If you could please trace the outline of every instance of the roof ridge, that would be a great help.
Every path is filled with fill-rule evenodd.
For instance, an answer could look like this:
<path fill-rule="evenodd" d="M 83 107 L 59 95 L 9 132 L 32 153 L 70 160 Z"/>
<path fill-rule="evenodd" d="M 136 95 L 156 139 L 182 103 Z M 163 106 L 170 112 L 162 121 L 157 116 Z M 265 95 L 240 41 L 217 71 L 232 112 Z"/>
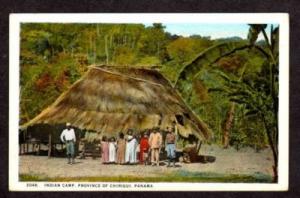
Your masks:
<path fill-rule="evenodd" d="M 140 78 L 130 76 L 122 74 L 122 73 L 114 71 L 110 71 L 103 68 L 100 68 L 96 66 L 89 66 L 90 68 L 100 70 L 105 72 L 108 73 L 121 76 L 127 78 L 133 79 L 139 81 L 146 82 L 151 84 L 160 86 L 164 87 L 165 86 L 159 83 L 156 83 L 151 81 Z M 159 73 L 158 71 L 155 72 Z M 154 69 L 153 71 L 155 71 Z"/>
<path fill-rule="evenodd" d="M 95 65 L 97 64 L 93 64 L 88 67 L 91 67 L 92 66 L 100 68 L 103 67 L 119 68 L 129 69 L 140 70 L 141 70 L 141 69 L 153 71 L 158 71 L 157 68 L 163 67 L 160 65 L 151 65 L 153 66 L 146 65 L 142 65 L 131 67 L 132 66 L 122 65 L 109 65 L 103 64 Z"/>

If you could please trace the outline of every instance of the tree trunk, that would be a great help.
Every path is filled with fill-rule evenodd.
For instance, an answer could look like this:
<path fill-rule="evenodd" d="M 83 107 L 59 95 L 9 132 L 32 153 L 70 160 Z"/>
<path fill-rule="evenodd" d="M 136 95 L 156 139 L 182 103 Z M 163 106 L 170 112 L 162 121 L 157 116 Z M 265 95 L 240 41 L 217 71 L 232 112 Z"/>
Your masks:
<path fill-rule="evenodd" d="M 98 23 L 96 26 L 97 37 L 99 37 L 100 34 L 99 25 Z"/>
<path fill-rule="evenodd" d="M 105 46 L 106 60 L 106 64 L 108 65 L 109 61 L 109 57 L 108 46 L 108 42 L 107 44 L 108 40 L 107 42 L 107 36 L 105 36 Z"/>
<path fill-rule="evenodd" d="M 113 46 L 113 35 L 110 35 L 110 41 L 109 48 L 111 49 Z"/>
<path fill-rule="evenodd" d="M 230 135 L 230 129 L 231 129 L 234 116 L 235 107 L 235 103 L 232 102 L 230 105 L 229 112 L 228 110 L 227 115 L 224 122 L 223 129 L 223 134 L 222 143 L 224 148 L 228 148 L 230 139 L 229 137 Z"/>
<path fill-rule="evenodd" d="M 272 141 L 270 132 L 267 132 L 268 141 L 270 146 L 271 146 L 273 156 L 274 164 L 272 167 L 273 169 L 273 182 L 277 182 L 278 180 L 278 156 L 277 147 L 278 145 Z"/>
<path fill-rule="evenodd" d="M 224 148 L 228 148 L 230 139 L 230 130 L 232 126 L 232 124 L 234 117 L 235 107 L 235 103 L 231 101 L 229 110 L 225 119 L 226 119 L 223 126 L 222 127 L 223 131 L 223 135 L 222 142 Z M 243 69 L 238 81 L 241 81 L 243 76 L 246 69 L 246 64 L 244 64 Z M 238 146 L 237 149 L 239 149 Z"/>
<path fill-rule="evenodd" d="M 94 64 L 96 64 L 97 50 L 96 43 L 97 39 L 95 37 L 93 48 L 94 52 L 94 56 L 93 58 L 94 60 Z"/>
<path fill-rule="evenodd" d="M 52 140 L 51 133 L 49 133 L 48 146 L 49 147 L 48 150 L 48 158 L 52 157 L 51 156 L 52 144 Z"/>
<path fill-rule="evenodd" d="M 273 156 L 274 165 L 272 166 L 273 172 L 273 182 L 277 182 L 278 180 L 278 151 L 277 149 L 278 145 L 276 141 L 275 143 L 273 139 L 272 138 L 272 134 L 275 133 L 275 134 L 278 133 L 278 129 L 277 128 L 273 129 L 276 131 L 272 131 L 272 127 L 270 127 L 267 123 L 264 115 L 261 116 L 266 129 L 267 136 L 268 142 L 271 148 Z"/>

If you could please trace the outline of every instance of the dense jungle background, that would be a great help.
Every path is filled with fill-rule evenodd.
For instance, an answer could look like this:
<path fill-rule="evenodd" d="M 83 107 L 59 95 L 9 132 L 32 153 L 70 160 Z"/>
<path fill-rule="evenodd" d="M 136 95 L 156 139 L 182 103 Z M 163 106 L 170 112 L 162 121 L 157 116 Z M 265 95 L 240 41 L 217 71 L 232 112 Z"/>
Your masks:
<path fill-rule="evenodd" d="M 256 41 L 258 33 L 266 27 L 249 25 L 249 38 L 245 40 L 235 36 L 219 39 L 213 39 L 199 35 L 192 35 L 187 37 L 171 34 L 165 31 L 164 25 L 158 23 L 147 26 L 139 24 L 50 24 L 27 23 L 21 25 L 20 78 L 20 124 L 24 124 L 37 115 L 86 72 L 90 64 L 122 65 L 132 67 L 151 67 L 155 66 L 174 86 L 181 70 L 201 53 L 206 50 L 225 42 L 246 42 L 259 47 L 265 54 L 250 47 L 220 58 L 212 65 L 201 68 L 191 84 L 186 84 L 187 88 L 191 88 L 192 92 L 188 95 L 183 94 L 184 99 L 193 111 L 212 129 L 214 136 L 211 142 L 225 147 L 232 146 L 238 150 L 242 147 L 248 146 L 252 147 L 258 151 L 273 144 L 277 144 L 277 133 L 267 130 L 271 128 L 276 128 L 277 123 L 278 67 L 277 61 L 278 55 L 271 34 L 265 35 L 265 40 Z"/>

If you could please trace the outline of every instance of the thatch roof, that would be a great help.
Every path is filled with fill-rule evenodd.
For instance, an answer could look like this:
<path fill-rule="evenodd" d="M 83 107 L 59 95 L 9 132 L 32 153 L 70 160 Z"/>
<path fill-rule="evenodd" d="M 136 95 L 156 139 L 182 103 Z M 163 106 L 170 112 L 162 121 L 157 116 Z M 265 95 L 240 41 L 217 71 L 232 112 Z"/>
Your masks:
<path fill-rule="evenodd" d="M 103 134 L 115 135 L 121 131 L 125 132 L 130 128 L 138 130 L 150 129 L 156 126 L 164 129 L 172 124 L 175 119 L 175 115 L 183 118 L 184 126 L 177 123 L 181 137 L 187 137 L 192 134 L 201 139 L 208 139 L 211 133 L 207 126 L 186 106 L 182 99 L 166 78 L 163 77 L 158 71 L 151 69 L 105 66 L 90 66 L 88 72 L 65 92 L 50 106 L 44 110 L 37 116 L 22 127 L 43 123 L 52 124 L 60 124 L 68 122 L 72 123 L 72 125 L 81 129 L 92 130 L 99 132 Z"/>

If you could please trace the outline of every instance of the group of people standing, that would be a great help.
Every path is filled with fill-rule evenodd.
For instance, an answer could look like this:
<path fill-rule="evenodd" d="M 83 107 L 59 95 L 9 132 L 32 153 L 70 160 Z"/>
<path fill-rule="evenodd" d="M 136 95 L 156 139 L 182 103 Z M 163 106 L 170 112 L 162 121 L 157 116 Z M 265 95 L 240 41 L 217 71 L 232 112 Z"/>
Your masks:
<path fill-rule="evenodd" d="M 143 133 L 141 137 L 134 136 L 132 128 L 128 130 L 126 136 L 122 133 L 120 133 L 118 139 L 114 137 L 107 138 L 106 136 L 103 136 L 101 142 L 101 156 L 103 164 L 138 164 L 138 163 L 146 165 L 150 163 L 154 166 L 159 166 L 160 156 L 161 149 L 163 148 L 163 138 L 160 132 L 159 128 L 156 127 Z M 74 164 L 75 148 L 74 150 L 76 139 L 75 132 L 70 123 L 66 123 L 67 128 L 63 130 L 60 137 L 62 142 L 66 144 L 67 155 L 68 159 L 68 164 Z M 168 163 L 168 167 L 172 164 L 175 168 L 176 148 L 175 144 L 176 142 L 175 127 L 171 128 L 168 127 L 164 146 L 167 153 Z"/>
<path fill-rule="evenodd" d="M 119 138 L 116 140 L 113 136 L 109 139 L 105 136 L 102 137 L 101 145 L 102 163 L 106 164 L 110 164 L 114 163 L 119 164 L 136 164 L 138 163 L 147 165 L 149 162 L 153 165 L 159 166 L 160 152 L 163 146 L 163 139 L 158 127 L 146 132 L 144 132 L 140 138 L 136 137 L 131 129 L 128 130 L 126 136 L 122 133 L 119 134 Z M 174 131 L 171 128 L 167 130 L 167 134 L 165 144 L 165 148 L 167 152 L 168 162 L 168 166 L 170 166 L 172 162 L 175 167 L 175 159 L 176 155 L 175 148 L 175 143 L 176 139 Z M 150 131 L 150 136 L 148 135 Z"/>

